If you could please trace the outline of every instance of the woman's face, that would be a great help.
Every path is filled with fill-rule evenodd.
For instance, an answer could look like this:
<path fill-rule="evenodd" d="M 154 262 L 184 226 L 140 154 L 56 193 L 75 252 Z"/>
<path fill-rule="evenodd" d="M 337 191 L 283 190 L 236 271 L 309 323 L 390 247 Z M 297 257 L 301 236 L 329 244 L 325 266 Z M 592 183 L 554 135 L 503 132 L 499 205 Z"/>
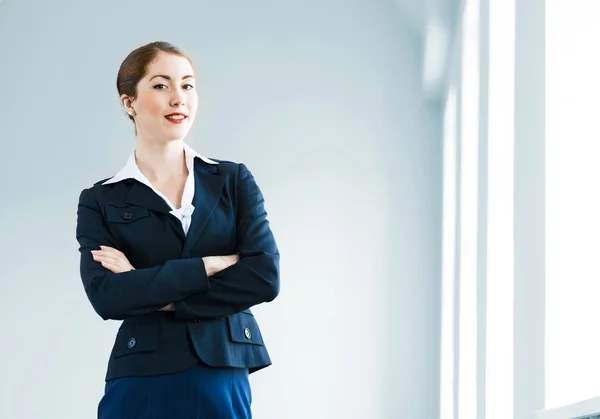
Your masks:
<path fill-rule="evenodd" d="M 125 95 L 122 96 L 123 105 L 134 116 L 138 136 L 151 141 L 162 142 L 183 139 L 189 131 L 195 118 L 198 102 L 194 69 L 188 59 L 172 54 L 160 53 L 154 62 L 149 66 L 147 74 L 137 85 L 137 98 L 133 100 Z"/>

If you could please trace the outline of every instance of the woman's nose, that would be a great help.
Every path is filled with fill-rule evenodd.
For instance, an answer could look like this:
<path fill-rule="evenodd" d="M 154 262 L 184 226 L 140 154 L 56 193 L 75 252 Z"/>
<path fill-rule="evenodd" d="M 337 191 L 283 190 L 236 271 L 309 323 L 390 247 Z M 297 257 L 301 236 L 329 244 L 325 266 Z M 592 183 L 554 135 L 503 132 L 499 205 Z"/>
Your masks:
<path fill-rule="evenodd" d="M 174 106 L 181 106 L 185 104 L 185 101 L 184 96 L 181 91 L 176 91 L 171 99 L 171 105 Z"/>

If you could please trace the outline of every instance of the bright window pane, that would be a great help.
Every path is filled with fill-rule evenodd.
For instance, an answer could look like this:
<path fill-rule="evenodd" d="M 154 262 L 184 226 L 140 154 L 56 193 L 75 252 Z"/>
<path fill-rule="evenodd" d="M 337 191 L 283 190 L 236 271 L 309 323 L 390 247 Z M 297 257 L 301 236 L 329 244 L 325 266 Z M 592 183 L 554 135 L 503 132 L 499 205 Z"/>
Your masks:
<path fill-rule="evenodd" d="M 600 237 L 600 199 L 599 195 L 600 169 L 600 131 L 598 120 L 600 89 L 600 61 L 598 49 L 600 4 L 599 0 L 546 0 L 546 171 L 546 407 L 550 408 L 598 396 L 600 392 L 598 388 L 600 335 L 598 331 L 598 298 L 600 294 L 600 273 L 598 237 Z"/>
<path fill-rule="evenodd" d="M 457 143 L 457 102 L 456 91 L 453 86 L 448 92 L 444 115 L 444 144 L 443 203 L 442 264 L 442 314 L 441 323 L 442 327 L 441 346 L 441 375 L 440 392 L 441 396 L 440 411 L 440 419 L 454 419 L 454 366 L 455 354 L 454 350 L 455 298 L 456 219 L 457 167 L 457 157 L 456 153 Z"/>
<path fill-rule="evenodd" d="M 467 0 L 463 14 L 461 98 L 461 148 L 460 203 L 460 255 L 459 270 L 460 274 L 459 299 L 459 359 L 458 418 L 463 419 L 475 419 L 477 408 L 477 258 L 478 207 L 479 99 L 479 34 L 478 27 L 479 5 L 477 0 Z"/>
<path fill-rule="evenodd" d="M 488 145 L 487 165 L 488 169 L 487 252 L 487 263 L 486 274 L 487 282 L 486 315 L 486 419 L 504 419 L 513 417 L 513 359 L 514 329 L 513 324 L 514 314 L 514 238 L 513 234 L 514 216 L 513 182 L 514 164 L 514 132 L 515 0 L 489 0 L 489 26 Z"/>

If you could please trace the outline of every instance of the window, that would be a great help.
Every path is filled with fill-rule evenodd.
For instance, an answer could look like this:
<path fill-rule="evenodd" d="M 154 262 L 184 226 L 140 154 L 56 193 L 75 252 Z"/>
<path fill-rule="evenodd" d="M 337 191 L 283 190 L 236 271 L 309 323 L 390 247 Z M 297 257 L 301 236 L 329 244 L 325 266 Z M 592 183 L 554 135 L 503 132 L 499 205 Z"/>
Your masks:
<path fill-rule="evenodd" d="M 514 95 L 515 43 L 515 1 L 497 0 L 489 0 L 489 44 L 487 152 L 487 214 L 486 269 L 486 419 L 504 419 L 513 417 L 514 303 L 514 186 Z"/>
<path fill-rule="evenodd" d="M 598 238 L 600 234 L 600 202 L 598 185 L 600 181 L 600 148 L 598 119 L 600 88 L 600 60 L 598 56 L 598 41 L 600 33 L 597 17 L 600 13 L 600 3 L 596 0 L 546 0 L 546 7 L 546 405 L 547 409 L 598 396 L 597 377 L 600 373 L 600 335 L 598 331 L 598 297 L 600 293 L 600 271 Z"/>
<path fill-rule="evenodd" d="M 462 25 L 461 105 L 460 176 L 459 280 L 459 308 L 458 401 L 458 417 L 462 419 L 475 419 L 477 415 L 477 343 L 478 321 L 477 280 L 478 250 L 478 198 L 479 178 L 478 174 L 479 152 L 479 7 L 478 0 L 466 0 Z"/>
<path fill-rule="evenodd" d="M 457 96 L 455 87 L 451 87 L 448 91 L 444 113 L 443 194 L 442 268 L 441 349 L 440 406 L 440 419 L 453 419 L 455 406 L 454 399 L 454 383 L 455 341 L 454 337 L 455 329 L 455 273 L 456 241 L 456 221 L 457 167 L 456 163 L 457 141 Z"/>

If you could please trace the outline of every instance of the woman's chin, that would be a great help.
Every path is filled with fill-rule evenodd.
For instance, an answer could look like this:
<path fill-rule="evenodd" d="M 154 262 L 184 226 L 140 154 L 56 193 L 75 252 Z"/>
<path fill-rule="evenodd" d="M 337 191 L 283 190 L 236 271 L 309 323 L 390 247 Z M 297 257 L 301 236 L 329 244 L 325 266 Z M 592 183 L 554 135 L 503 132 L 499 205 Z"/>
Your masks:
<path fill-rule="evenodd" d="M 189 128 L 185 127 L 185 129 L 182 127 L 178 129 L 174 129 L 166 130 L 164 132 L 164 138 L 167 140 L 171 140 L 171 141 L 183 139 L 188 134 L 189 130 Z"/>

